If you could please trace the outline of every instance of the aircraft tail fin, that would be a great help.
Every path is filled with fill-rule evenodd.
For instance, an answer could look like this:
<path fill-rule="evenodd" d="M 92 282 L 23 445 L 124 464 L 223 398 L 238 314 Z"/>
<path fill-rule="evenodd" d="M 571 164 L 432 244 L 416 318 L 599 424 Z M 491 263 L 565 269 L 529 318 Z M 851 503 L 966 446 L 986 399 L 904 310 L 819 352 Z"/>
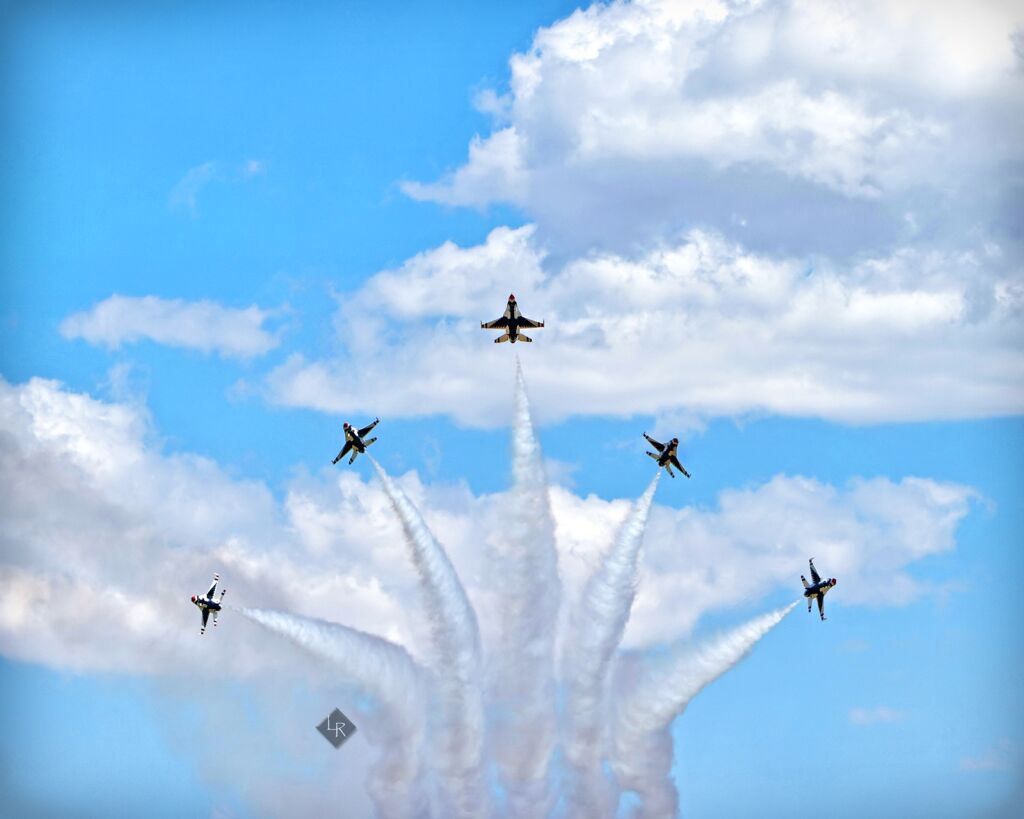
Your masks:
<path fill-rule="evenodd" d="M 517 340 L 523 342 L 532 343 L 533 339 L 521 333 L 517 334 Z"/>
<path fill-rule="evenodd" d="M 494 339 L 494 343 L 500 343 L 509 341 L 510 337 L 507 332 L 502 335 Z"/>

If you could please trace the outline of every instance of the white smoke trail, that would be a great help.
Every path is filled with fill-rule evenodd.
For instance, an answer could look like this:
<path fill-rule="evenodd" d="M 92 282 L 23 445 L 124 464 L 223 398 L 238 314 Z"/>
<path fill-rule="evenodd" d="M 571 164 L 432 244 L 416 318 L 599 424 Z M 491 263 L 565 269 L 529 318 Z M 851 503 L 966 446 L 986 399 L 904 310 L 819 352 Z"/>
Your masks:
<path fill-rule="evenodd" d="M 382 722 L 364 733 L 368 741 L 382 749 L 368 787 L 381 819 L 419 819 L 430 815 L 430 805 L 424 789 L 421 766 L 425 708 L 420 696 L 423 685 L 422 671 L 404 648 L 381 638 L 338 624 L 287 613 L 262 609 L 232 608 L 254 622 L 292 641 L 311 653 L 329 661 L 342 669 L 344 678 L 376 700 L 381 706 Z"/>
<path fill-rule="evenodd" d="M 732 668 L 748 655 L 755 645 L 797 605 L 798 601 L 752 620 L 694 649 L 680 646 L 669 651 L 667 655 L 647 662 L 631 689 L 622 696 L 615 722 L 613 766 L 622 787 L 637 791 L 642 801 L 639 816 L 663 819 L 674 819 L 678 811 L 678 795 L 670 774 L 673 755 L 670 726 L 699 691 Z"/>
<path fill-rule="evenodd" d="M 507 525 L 495 547 L 500 564 L 494 573 L 496 593 L 503 616 L 492 673 L 494 749 L 508 797 L 508 812 L 511 817 L 542 817 L 549 813 L 552 803 L 549 770 L 557 735 L 554 674 L 554 647 L 561 590 L 557 561 L 553 520 L 541 450 L 534 431 L 522 371 L 517 358 L 513 450 L 513 487 L 507 508 Z"/>
<path fill-rule="evenodd" d="M 420 581 L 429 621 L 435 657 L 435 670 L 441 695 L 441 727 L 444 734 L 437 739 L 441 747 L 437 755 L 447 794 L 454 804 L 446 806 L 445 814 L 456 817 L 477 817 L 487 814 L 489 805 L 489 791 L 484 780 L 484 732 L 485 728 L 479 630 L 476 616 L 463 587 L 445 551 L 429 529 L 414 505 L 372 456 L 371 462 L 400 520 Z"/>
<path fill-rule="evenodd" d="M 563 676 L 566 687 L 567 732 L 565 750 L 572 778 L 569 800 L 569 815 L 588 819 L 615 814 L 614 791 L 602 769 L 602 757 L 605 751 L 608 670 L 624 633 L 636 592 L 638 559 L 649 514 L 661 473 L 660 469 L 625 519 L 611 548 L 587 583 L 571 625 L 571 632 L 564 649 Z"/>

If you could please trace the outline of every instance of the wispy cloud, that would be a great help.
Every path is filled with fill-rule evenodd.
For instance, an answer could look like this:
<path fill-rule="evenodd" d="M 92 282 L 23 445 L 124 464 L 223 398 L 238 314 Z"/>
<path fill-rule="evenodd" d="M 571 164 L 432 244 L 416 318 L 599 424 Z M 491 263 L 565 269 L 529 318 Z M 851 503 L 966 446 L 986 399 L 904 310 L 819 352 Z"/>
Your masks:
<path fill-rule="evenodd" d="M 199 217 L 199 198 L 204 189 L 213 182 L 243 181 L 266 173 L 266 164 L 263 160 L 252 158 L 238 165 L 228 165 L 214 161 L 208 161 L 189 169 L 185 174 L 174 186 L 169 194 L 168 205 L 172 210 L 184 210 L 193 218 Z"/>
<path fill-rule="evenodd" d="M 1006 771 L 1012 769 L 1016 755 L 1015 750 L 1009 739 L 1003 738 L 992 748 L 976 756 L 967 756 L 962 758 L 960 765 L 961 770 L 974 772 L 983 771 Z"/>
<path fill-rule="evenodd" d="M 902 722 L 906 716 L 904 712 L 884 706 L 878 706 L 871 708 L 854 707 L 849 711 L 849 721 L 855 725 L 865 725 L 884 724 Z"/>
<path fill-rule="evenodd" d="M 189 169 L 183 177 L 173 187 L 169 196 L 168 205 L 171 209 L 186 209 L 193 219 L 199 216 L 198 197 L 201 192 L 217 175 L 217 166 L 215 162 L 209 161 Z"/>
<path fill-rule="evenodd" d="M 81 338 L 92 344 L 116 348 L 125 343 L 148 340 L 165 345 L 218 353 L 227 357 L 246 358 L 264 354 L 279 344 L 278 336 L 264 328 L 264 323 L 275 313 L 253 305 L 242 309 L 226 307 L 208 300 L 186 301 L 179 299 L 164 299 L 156 296 L 128 297 L 115 294 L 85 311 L 73 314 L 62 321 L 59 330 L 66 339 Z"/>
<path fill-rule="evenodd" d="M 242 173 L 246 178 L 261 175 L 266 172 L 266 164 L 264 161 L 256 159 L 248 159 L 244 165 Z"/>

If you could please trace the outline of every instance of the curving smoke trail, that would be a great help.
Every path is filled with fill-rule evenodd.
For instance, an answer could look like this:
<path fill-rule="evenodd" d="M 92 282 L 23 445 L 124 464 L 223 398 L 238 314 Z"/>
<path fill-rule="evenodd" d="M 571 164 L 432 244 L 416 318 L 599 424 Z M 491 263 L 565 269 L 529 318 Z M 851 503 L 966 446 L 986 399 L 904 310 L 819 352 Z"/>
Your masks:
<path fill-rule="evenodd" d="M 424 735 L 424 708 L 420 696 L 422 671 L 404 648 L 381 638 L 335 623 L 271 610 L 244 608 L 232 608 L 241 615 L 341 668 L 347 681 L 361 689 L 380 704 L 382 717 L 375 733 L 367 733 L 368 740 L 382 748 L 368 788 L 382 819 L 419 819 L 430 815 L 430 804 L 425 792 L 420 762 Z"/>
<path fill-rule="evenodd" d="M 508 812 L 511 817 L 541 817 L 548 814 L 553 802 L 550 786 L 550 765 L 555 746 L 557 729 L 555 705 L 554 646 L 561 592 L 553 521 L 541 449 L 535 434 L 522 372 L 517 358 L 513 447 L 513 487 L 507 508 L 507 527 L 494 547 L 500 564 L 495 572 L 496 593 L 503 616 L 492 671 L 494 752 L 508 797 Z"/>
<path fill-rule="evenodd" d="M 446 815 L 470 818 L 486 815 L 489 809 L 489 795 L 484 776 L 484 732 L 485 728 L 479 633 L 477 619 L 460 580 L 446 553 L 407 496 L 391 479 L 377 461 L 370 457 L 371 462 L 400 520 L 420 582 L 430 625 L 437 679 L 441 696 L 441 728 L 443 732 L 438 764 L 447 794 L 452 802 L 445 811 Z"/>
<path fill-rule="evenodd" d="M 637 500 L 621 527 L 612 546 L 599 567 L 587 582 L 564 649 L 563 674 L 566 690 L 567 735 L 565 741 L 565 752 L 571 778 L 569 798 L 569 815 L 585 819 L 614 815 L 616 796 L 602 769 L 602 760 L 607 739 L 605 735 L 608 674 L 613 657 L 621 642 L 636 593 L 638 561 L 649 514 L 661 474 L 659 469 L 641 497 Z"/>
<path fill-rule="evenodd" d="M 637 814 L 644 819 L 675 819 L 679 798 L 671 774 L 673 755 L 671 724 L 700 690 L 739 663 L 797 604 L 781 608 L 693 648 L 676 645 L 663 652 L 624 655 L 618 650 L 634 603 L 640 554 L 661 471 L 632 506 L 602 564 L 588 580 L 564 641 L 560 667 L 565 719 L 560 722 L 554 660 L 561 594 L 554 523 L 540 446 L 535 435 L 521 367 L 517 359 L 513 443 L 513 482 L 493 546 L 494 603 L 502 616 L 491 658 L 486 692 L 477 617 L 450 560 L 410 500 L 373 458 L 369 458 L 399 519 L 420 582 L 431 633 L 432 668 L 423 670 L 400 645 L 341 625 L 268 610 L 236 608 L 240 614 L 337 665 L 347 682 L 358 687 L 381 707 L 371 740 L 382 749 L 371 773 L 369 790 L 381 819 L 426 819 L 430 817 L 541 819 L 554 815 L 585 819 L 614 817 L 622 788 L 634 791 L 641 797 Z M 566 788 L 556 793 L 552 785 L 564 771 Z M 500 785 L 487 777 L 496 761 Z M 428 723 L 438 734 L 427 738 Z"/>
<path fill-rule="evenodd" d="M 798 601 L 754 619 L 695 648 L 679 647 L 670 650 L 667 655 L 647 662 L 630 689 L 623 694 L 615 721 L 613 766 L 622 787 L 637 791 L 642 802 L 639 812 L 640 817 L 672 819 L 678 814 L 678 794 L 670 775 L 673 753 L 670 726 L 699 691 L 732 668 L 748 655 L 755 645 L 797 605 Z"/>

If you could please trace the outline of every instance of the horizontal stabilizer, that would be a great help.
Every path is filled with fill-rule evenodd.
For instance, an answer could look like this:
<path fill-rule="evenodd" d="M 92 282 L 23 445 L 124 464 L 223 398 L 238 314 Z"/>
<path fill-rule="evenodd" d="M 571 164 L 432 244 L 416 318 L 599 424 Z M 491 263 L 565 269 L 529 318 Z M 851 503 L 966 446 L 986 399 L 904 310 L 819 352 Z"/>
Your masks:
<path fill-rule="evenodd" d="M 500 343 L 509 341 L 510 337 L 507 332 L 502 335 L 494 339 L 494 343 Z"/>
<path fill-rule="evenodd" d="M 533 339 L 521 333 L 517 334 L 517 340 L 520 341 L 530 343 L 534 340 Z"/>

